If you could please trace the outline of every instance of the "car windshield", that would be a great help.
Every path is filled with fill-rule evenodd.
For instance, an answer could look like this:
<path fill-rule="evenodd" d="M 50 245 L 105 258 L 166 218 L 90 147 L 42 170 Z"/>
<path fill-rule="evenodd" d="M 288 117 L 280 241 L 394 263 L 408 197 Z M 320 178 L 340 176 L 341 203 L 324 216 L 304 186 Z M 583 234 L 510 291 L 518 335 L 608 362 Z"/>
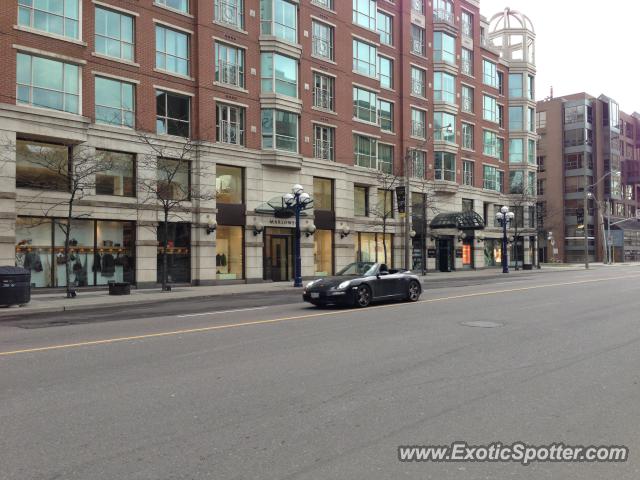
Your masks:
<path fill-rule="evenodd" d="M 355 262 L 348 265 L 337 273 L 338 276 L 354 276 L 371 275 L 376 268 L 376 264 L 372 262 Z"/>

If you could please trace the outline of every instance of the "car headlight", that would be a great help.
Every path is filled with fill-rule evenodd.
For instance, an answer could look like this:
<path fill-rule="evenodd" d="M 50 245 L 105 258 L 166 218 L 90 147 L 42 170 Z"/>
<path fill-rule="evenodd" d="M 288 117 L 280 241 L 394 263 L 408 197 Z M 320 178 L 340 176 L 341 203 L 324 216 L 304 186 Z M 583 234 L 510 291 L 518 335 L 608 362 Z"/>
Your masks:
<path fill-rule="evenodd" d="M 305 289 L 307 289 L 313 285 L 313 284 L 317 282 L 317 280 L 313 280 L 313 281 L 308 282 L 305 287 Z"/>
<path fill-rule="evenodd" d="M 350 284 L 350 281 L 346 280 L 348 281 L 343 281 L 343 282 L 339 284 L 337 288 L 340 290 L 342 290 L 348 288 Z"/>

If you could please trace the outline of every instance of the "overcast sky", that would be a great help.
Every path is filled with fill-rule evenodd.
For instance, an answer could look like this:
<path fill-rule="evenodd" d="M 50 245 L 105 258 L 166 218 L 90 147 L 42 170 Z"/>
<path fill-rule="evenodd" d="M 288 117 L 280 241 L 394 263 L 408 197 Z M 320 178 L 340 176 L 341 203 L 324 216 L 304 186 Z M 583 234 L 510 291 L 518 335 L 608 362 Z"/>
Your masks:
<path fill-rule="evenodd" d="M 636 0 L 612 0 L 597 3 L 580 0 L 480 0 L 481 13 L 488 19 L 508 6 L 527 15 L 533 23 L 536 30 L 537 98 L 542 99 L 548 96 L 552 85 L 555 97 L 584 91 L 596 97 L 603 94 L 615 99 L 626 113 L 640 112 L 640 68 L 638 64 L 637 50 L 640 21 L 640 3 Z"/>

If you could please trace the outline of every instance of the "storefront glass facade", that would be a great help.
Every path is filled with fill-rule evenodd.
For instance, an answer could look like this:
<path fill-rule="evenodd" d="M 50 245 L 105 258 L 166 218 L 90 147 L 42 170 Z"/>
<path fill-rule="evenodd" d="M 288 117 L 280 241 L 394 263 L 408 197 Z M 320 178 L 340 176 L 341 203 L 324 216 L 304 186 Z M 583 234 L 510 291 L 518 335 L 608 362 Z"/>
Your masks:
<path fill-rule="evenodd" d="M 167 270 L 168 274 L 167 279 L 169 283 L 189 283 L 191 275 L 191 264 L 190 247 L 191 223 L 168 223 L 167 248 Z M 162 283 L 163 265 L 164 224 L 159 224 L 157 234 L 158 247 L 157 260 L 157 282 Z"/>
<path fill-rule="evenodd" d="M 243 235 L 245 229 L 241 226 L 226 226 L 218 225 L 216 232 L 216 278 L 219 280 L 236 280 L 244 278 L 244 267 L 243 262 L 244 258 L 243 251 L 244 240 Z"/>
<path fill-rule="evenodd" d="M 381 233 L 358 232 L 354 238 L 355 244 L 355 255 L 356 261 L 386 263 L 389 267 L 393 267 L 393 234 L 388 234 L 384 235 Z"/>
<path fill-rule="evenodd" d="M 502 261 L 502 240 L 496 239 L 484 239 L 484 248 L 485 266 L 491 267 L 492 266 L 500 266 Z"/>
<path fill-rule="evenodd" d="M 88 220 L 74 221 L 71 226 L 68 259 L 64 254 L 66 222 L 62 220 L 32 217 L 18 217 L 16 224 L 16 265 L 31 270 L 32 287 L 66 287 L 66 278 L 65 269 L 69 270 L 69 279 L 73 287 L 105 285 L 112 281 L 135 283 L 135 222 Z"/>
<path fill-rule="evenodd" d="M 333 260 L 333 230 L 316 230 L 314 237 L 314 252 L 315 276 L 322 276 L 333 275 L 334 271 Z"/>

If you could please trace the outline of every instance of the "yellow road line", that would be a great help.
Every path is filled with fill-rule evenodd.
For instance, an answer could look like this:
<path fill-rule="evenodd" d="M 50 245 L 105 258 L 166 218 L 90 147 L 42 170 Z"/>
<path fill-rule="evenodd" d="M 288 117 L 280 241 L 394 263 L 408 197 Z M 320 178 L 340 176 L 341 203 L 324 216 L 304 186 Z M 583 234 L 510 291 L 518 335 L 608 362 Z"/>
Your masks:
<path fill-rule="evenodd" d="M 424 300 L 412 303 L 379 305 L 373 306 L 366 309 L 352 309 L 308 314 L 286 317 L 213 326 L 155 333 L 82 342 L 24 349 L 11 351 L 0 352 L 0 356 L 8 356 L 20 354 L 66 349 L 131 341 L 153 338 L 205 332 L 242 327 L 268 324 L 307 319 L 325 316 L 359 312 L 364 313 L 369 312 L 373 309 L 394 308 L 405 306 L 438 302 L 484 296 L 546 288 L 585 284 L 631 278 L 639 278 L 640 274 L 631 276 L 615 277 L 549 284 L 515 288 L 450 296 Z"/>

